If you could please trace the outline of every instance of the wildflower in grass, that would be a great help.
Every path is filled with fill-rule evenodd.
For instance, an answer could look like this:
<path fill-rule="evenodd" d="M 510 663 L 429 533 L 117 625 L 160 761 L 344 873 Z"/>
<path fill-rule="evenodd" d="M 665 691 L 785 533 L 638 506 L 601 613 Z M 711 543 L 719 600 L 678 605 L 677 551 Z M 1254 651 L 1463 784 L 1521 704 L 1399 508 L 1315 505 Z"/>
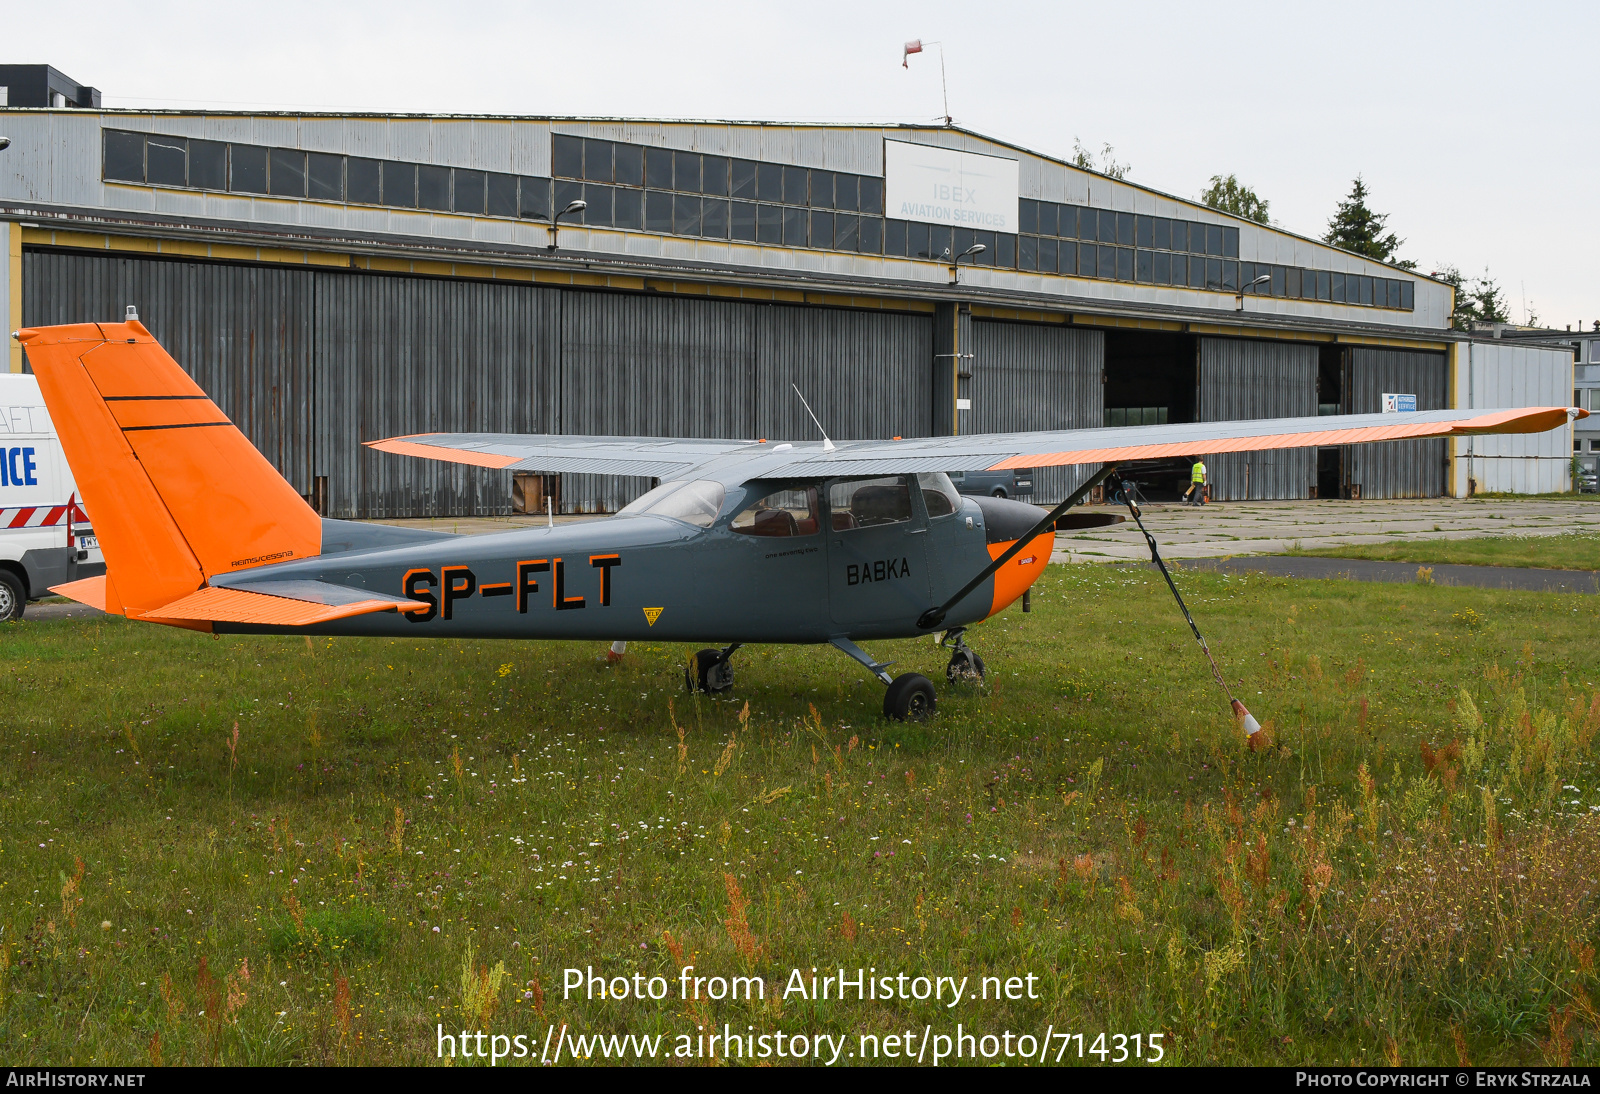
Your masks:
<path fill-rule="evenodd" d="M 723 873 L 728 900 L 728 917 L 723 921 L 730 940 L 749 968 L 753 966 L 759 951 L 759 945 L 749 926 L 746 913 L 750 903 L 732 873 Z"/>
<path fill-rule="evenodd" d="M 858 924 L 848 911 L 842 911 L 839 930 L 840 934 L 847 942 L 853 943 L 857 940 Z"/>
<path fill-rule="evenodd" d="M 663 931 L 662 938 L 664 946 L 672 957 L 677 967 L 682 968 L 684 964 L 684 951 L 682 943 L 675 939 L 670 932 Z"/>
<path fill-rule="evenodd" d="M 349 980 L 345 975 L 336 973 L 334 983 L 334 1006 L 335 1024 L 341 1044 L 350 1036 L 351 1017 L 351 1005 Z"/>
<path fill-rule="evenodd" d="M 394 853 L 397 857 L 403 853 L 404 829 L 405 818 L 403 810 L 397 804 L 394 808 L 393 824 L 390 833 L 390 844 Z"/>
<path fill-rule="evenodd" d="M 473 940 L 469 934 L 463 956 L 461 971 L 461 1010 L 481 1028 L 487 1027 L 499 1000 L 499 994 L 508 975 L 504 962 L 497 962 L 493 968 L 475 964 L 475 952 Z"/>

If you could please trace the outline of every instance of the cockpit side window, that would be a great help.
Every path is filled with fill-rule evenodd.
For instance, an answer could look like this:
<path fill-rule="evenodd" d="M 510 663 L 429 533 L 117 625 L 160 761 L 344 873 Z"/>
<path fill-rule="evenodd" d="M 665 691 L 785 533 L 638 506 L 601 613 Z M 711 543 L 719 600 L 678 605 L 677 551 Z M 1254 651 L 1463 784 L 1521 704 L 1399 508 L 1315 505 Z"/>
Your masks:
<path fill-rule="evenodd" d="M 903 475 L 832 483 L 829 489 L 829 504 L 834 532 L 905 522 L 913 519 L 909 479 Z"/>
<path fill-rule="evenodd" d="M 746 535 L 766 537 L 790 537 L 812 535 L 819 531 L 818 492 L 816 488 L 808 486 L 788 488 L 768 494 L 744 509 L 733 518 L 730 527 L 735 532 Z"/>

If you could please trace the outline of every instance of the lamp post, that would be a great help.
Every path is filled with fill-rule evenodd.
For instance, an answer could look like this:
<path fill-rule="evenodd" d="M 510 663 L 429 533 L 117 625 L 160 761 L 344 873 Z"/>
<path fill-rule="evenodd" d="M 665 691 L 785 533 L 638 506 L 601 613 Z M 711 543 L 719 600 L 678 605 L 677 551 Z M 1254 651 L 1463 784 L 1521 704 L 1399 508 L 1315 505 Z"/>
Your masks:
<path fill-rule="evenodd" d="M 560 211 L 555 213 L 549 218 L 550 224 L 550 239 L 547 249 L 552 252 L 557 251 L 558 241 L 558 228 L 560 219 L 569 214 L 580 213 L 588 207 L 586 201 L 579 199 L 572 201 Z"/>
<path fill-rule="evenodd" d="M 1254 290 L 1257 286 L 1271 282 L 1271 274 L 1262 274 L 1245 286 L 1241 287 L 1237 295 L 1236 311 L 1244 311 L 1244 301 L 1246 290 Z M 1252 291 L 1251 295 L 1255 295 Z"/>
<path fill-rule="evenodd" d="M 956 256 L 950 268 L 951 273 L 950 284 L 957 284 L 959 279 L 959 265 L 963 259 L 974 258 L 988 250 L 985 244 L 975 243 Z"/>

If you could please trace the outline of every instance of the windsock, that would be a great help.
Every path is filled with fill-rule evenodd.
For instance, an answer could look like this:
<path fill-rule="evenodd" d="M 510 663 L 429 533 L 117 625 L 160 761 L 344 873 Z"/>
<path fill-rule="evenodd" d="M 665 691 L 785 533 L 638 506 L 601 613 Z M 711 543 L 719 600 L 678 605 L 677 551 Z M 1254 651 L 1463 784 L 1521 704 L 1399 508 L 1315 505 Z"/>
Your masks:
<path fill-rule="evenodd" d="M 1238 699 L 1232 699 L 1232 707 L 1237 718 L 1248 736 L 1254 736 L 1261 728 L 1260 724 Z"/>

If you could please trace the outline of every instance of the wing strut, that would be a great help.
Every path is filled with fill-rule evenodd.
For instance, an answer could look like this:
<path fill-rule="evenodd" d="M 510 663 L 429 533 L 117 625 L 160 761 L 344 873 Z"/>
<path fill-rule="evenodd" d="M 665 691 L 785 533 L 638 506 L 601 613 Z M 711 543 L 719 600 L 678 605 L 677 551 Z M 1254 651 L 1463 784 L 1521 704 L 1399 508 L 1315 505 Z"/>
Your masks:
<path fill-rule="evenodd" d="M 1236 716 L 1242 724 L 1248 736 L 1252 736 L 1259 731 L 1260 725 L 1239 700 L 1233 696 L 1204 638 L 1192 617 L 1159 553 L 1156 541 L 1142 523 L 1140 511 L 1126 488 L 1126 484 L 1119 474 L 1117 478 L 1119 485 L 1123 486 L 1121 493 L 1132 516 L 1145 538 L 1154 562 L 1165 579 L 1179 607 L 1207 658 L 1215 678 L 1229 700 Z"/>
<path fill-rule="evenodd" d="M 1028 532 L 1018 539 L 942 605 L 929 609 L 918 618 L 917 625 L 921 630 L 933 630 L 943 623 L 950 609 L 961 601 L 1026 547 L 1033 539 L 1047 530 L 1072 507 L 1078 504 L 1091 490 L 1115 472 L 1116 464 L 1107 464 L 1067 499 L 1051 511 Z"/>

